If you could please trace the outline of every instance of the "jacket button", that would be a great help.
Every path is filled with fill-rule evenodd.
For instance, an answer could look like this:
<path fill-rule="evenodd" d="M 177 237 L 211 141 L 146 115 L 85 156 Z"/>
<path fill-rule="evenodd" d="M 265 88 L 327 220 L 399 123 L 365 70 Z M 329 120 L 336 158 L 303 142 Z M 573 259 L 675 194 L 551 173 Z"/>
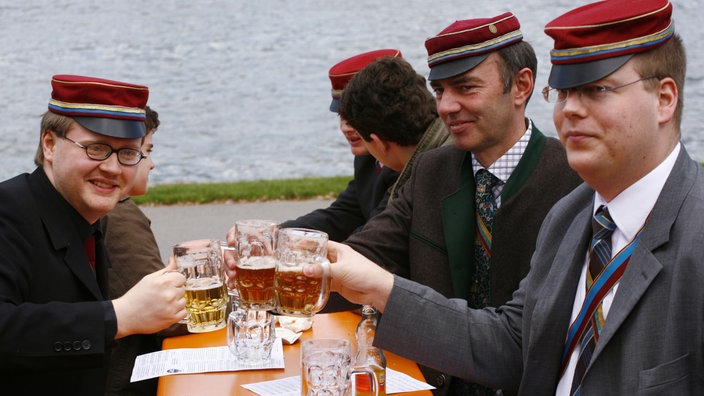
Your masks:
<path fill-rule="evenodd" d="M 62 342 L 58 341 L 57 340 L 54 344 L 54 350 L 57 352 L 61 352 L 63 348 L 63 346 Z"/>
<path fill-rule="evenodd" d="M 73 350 L 76 351 L 80 351 L 82 346 L 82 343 L 79 341 L 77 340 L 73 342 Z"/>
<path fill-rule="evenodd" d="M 447 379 L 445 375 L 443 374 L 439 375 L 435 378 L 435 386 L 439 388 L 440 388 L 444 387 L 447 381 Z"/>
<path fill-rule="evenodd" d="M 70 341 L 65 341 L 63 344 L 63 350 L 66 351 L 71 351 L 72 349 L 72 342 Z"/>
<path fill-rule="evenodd" d="M 92 346 L 90 341 L 88 340 L 83 340 L 81 344 L 83 349 L 86 350 L 90 350 Z"/>

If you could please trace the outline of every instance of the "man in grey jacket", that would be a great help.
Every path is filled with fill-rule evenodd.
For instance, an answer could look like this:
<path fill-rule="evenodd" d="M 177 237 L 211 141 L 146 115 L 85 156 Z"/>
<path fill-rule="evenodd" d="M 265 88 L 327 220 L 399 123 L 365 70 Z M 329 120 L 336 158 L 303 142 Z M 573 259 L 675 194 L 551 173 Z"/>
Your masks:
<path fill-rule="evenodd" d="M 554 120 L 571 165 L 587 182 L 560 201 L 548 214 L 539 234 L 529 273 L 509 302 L 497 308 L 470 309 L 464 300 L 447 298 L 429 288 L 386 272 L 344 245 L 332 244 L 334 289 L 353 302 L 375 305 L 384 314 L 375 339 L 376 345 L 460 377 L 521 395 L 641 395 L 646 394 L 691 395 L 704 393 L 704 297 L 700 291 L 704 278 L 703 252 L 704 174 L 700 165 L 689 157 L 679 138 L 686 61 L 683 44 L 674 31 L 669 0 L 609 0 L 586 5 L 558 17 L 544 28 L 555 41 L 549 85 L 543 95 L 555 103 Z"/>

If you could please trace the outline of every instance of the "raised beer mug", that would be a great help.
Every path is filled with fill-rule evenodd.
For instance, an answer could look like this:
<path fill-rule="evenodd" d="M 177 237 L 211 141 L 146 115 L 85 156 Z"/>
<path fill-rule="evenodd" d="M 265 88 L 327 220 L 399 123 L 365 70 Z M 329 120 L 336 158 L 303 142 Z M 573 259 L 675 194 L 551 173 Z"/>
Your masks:
<path fill-rule="evenodd" d="M 188 314 L 187 327 L 189 332 L 195 333 L 213 331 L 225 327 L 228 296 L 226 288 L 224 265 L 219 241 L 203 239 L 177 243 L 173 248 L 174 259 L 179 270 L 186 278 L 186 307 Z"/>
<path fill-rule="evenodd" d="M 274 281 L 277 306 L 277 311 L 281 314 L 300 317 L 311 317 L 321 310 L 325 305 L 329 297 L 331 281 L 329 262 L 326 257 L 328 236 L 325 232 L 310 229 L 298 228 L 285 228 L 279 230 L 276 248 L 276 268 Z M 309 277 L 303 274 L 303 267 L 312 263 L 321 263 L 323 270 L 322 278 Z"/>
<path fill-rule="evenodd" d="M 280 223 L 270 220 L 247 219 L 236 221 L 235 228 L 237 268 L 236 273 L 236 287 L 239 297 L 239 305 L 244 308 L 259 310 L 273 310 L 276 306 L 274 287 L 274 278 L 276 261 L 275 248 L 277 232 L 280 228 Z"/>

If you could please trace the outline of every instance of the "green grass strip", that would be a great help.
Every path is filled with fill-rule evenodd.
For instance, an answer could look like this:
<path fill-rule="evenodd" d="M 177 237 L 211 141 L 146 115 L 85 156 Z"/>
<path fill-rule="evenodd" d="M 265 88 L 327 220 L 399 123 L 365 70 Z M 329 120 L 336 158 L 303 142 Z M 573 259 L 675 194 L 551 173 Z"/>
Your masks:
<path fill-rule="evenodd" d="M 280 179 L 232 182 L 228 183 L 193 183 L 161 184 L 150 187 L 146 195 L 132 198 L 137 204 L 146 205 L 202 204 L 220 202 L 240 202 L 282 200 L 298 200 L 318 198 L 327 199 L 332 199 L 345 189 L 352 176 L 340 176 L 338 177 L 327 177 L 292 179 Z"/>

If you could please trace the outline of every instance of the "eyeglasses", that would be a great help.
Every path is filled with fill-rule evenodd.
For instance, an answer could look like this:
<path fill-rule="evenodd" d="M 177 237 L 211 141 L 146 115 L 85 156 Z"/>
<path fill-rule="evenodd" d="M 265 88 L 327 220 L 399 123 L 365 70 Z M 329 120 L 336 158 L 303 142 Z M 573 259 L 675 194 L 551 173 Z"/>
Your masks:
<path fill-rule="evenodd" d="M 577 94 L 581 100 L 582 99 L 592 103 L 600 101 L 609 93 L 621 88 L 626 87 L 641 81 L 659 77 L 655 75 L 652 75 L 624 84 L 614 87 L 609 88 L 599 85 L 589 85 L 565 89 L 560 89 L 547 87 L 543 88 L 542 92 L 544 100 L 549 103 L 564 103 L 571 94 Z"/>
<path fill-rule="evenodd" d="M 127 166 L 133 166 L 138 164 L 142 159 L 146 157 L 140 150 L 132 148 L 122 147 L 124 148 L 115 149 L 108 144 L 98 143 L 93 143 L 86 145 L 77 142 L 67 137 L 62 137 L 65 139 L 73 143 L 77 146 L 85 150 L 86 154 L 90 159 L 98 161 L 103 161 L 109 158 L 113 153 L 117 153 L 117 157 L 120 164 Z"/>

